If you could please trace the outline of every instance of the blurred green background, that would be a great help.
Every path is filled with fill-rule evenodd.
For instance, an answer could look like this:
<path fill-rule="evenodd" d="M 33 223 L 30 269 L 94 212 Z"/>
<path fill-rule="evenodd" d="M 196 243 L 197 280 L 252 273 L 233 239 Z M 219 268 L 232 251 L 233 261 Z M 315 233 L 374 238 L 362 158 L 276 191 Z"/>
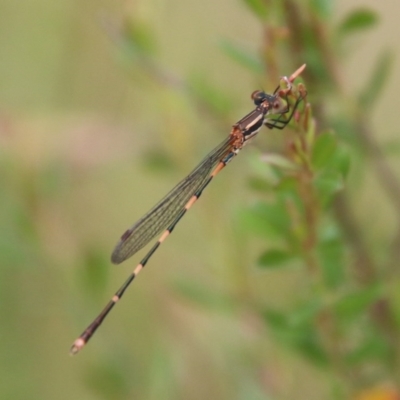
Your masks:
<path fill-rule="evenodd" d="M 178 1 L 174 0 L 98 1 L 1 0 L 0 5 L 0 288 L 0 399 L 316 399 L 345 398 L 396 399 L 400 368 L 398 362 L 399 281 L 396 275 L 400 204 L 395 175 L 400 179 L 398 104 L 400 81 L 397 56 L 400 51 L 398 15 L 400 8 L 395 2 L 355 1 L 294 1 L 304 15 L 313 8 L 314 21 L 319 18 L 326 31 L 297 40 L 327 42 L 336 81 L 330 83 L 315 53 L 286 49 L 285 15 L 277 1 Z M 352 169 L 345 185 L 349 208 L 375 271 L 382 284 L 377 298 L 347 273 L 339 288 L 311 294 L 331 301 L 359 286 L 368 293 L 350 333 L 331 329 L 329 337 L 343 357 L 321 358 L 313 346 L 299 348 L 291 338 L 290 323 L 271 327 L 272 313 L 263 319 L 263 307 L 289 312 L 308 295 L 311 276 L 300 262 L 292 262 L 289 267 L 260 269 L 256 261 L 269 240 L 252 232 L 245 222 L 246 211 L 260 196 L 250 183 L 251 175 L 263 170 L 259 159 L 262 151 L 281 151 L 280 132 L 264 130 L 214 182 L 157 253 L 82 353 L 72 358 L 68 356 L 69 346 L 100 310 L 138 262 L 143 252 L 118 267 L 110 264 L 110 254 L 120 235 L 196 165 L 202 157 L 229 133 L 231 125 L 252 109 L 249 94 L 256 89 L 275 90 L 279 76 L 291 74 L 302 63 L 309 64 L 304 79 L 319 130 L 334 130 L 350 154 Z M 391 305 L 391 317 L 382 340 L 373 338 L 357 353 L 362 367 L 345 357 L 365 339 L 359 331 L 374 332 L 376 325 L 366 323 L 367 306 L 381 304 L 382 298 Z M 358 7 L 371 11 L 368 22 L 338 46 L 337 28 Z M 355 133 L 348 142 L 345 136 L 358 118 L 371 129 L 374 145 L 357 142 Z M 384 66 L 393 61 L 381 84 L 367 83 L 380 59 Z M 349 272 L 352 268 L 352 247 L 358 248 L 358 234 L 347 248 L 346 235 L 340 241 Z M 284 42 L 279 54 L 268 53 L 268 40 Z M 364 110 L 357 109 L 357 92 L 364 93 Z M 275 38 L 266 38 L 267 24 L 274 25 Z M 321 105 L 328 116 L 323 124 L 318 118 Z M 386 49 L 391 52 L 387 59 L 380 57 Z M 387 177 L 386 189 L 382 188 L 382 177 Z"/>

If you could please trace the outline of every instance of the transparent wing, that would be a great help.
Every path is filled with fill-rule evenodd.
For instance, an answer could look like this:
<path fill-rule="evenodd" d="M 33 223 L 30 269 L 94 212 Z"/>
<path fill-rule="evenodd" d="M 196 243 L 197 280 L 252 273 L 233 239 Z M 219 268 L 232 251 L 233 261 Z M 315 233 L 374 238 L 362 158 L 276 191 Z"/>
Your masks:
<path fill-rule="evenodd" d="M 170 225 L 184 208 L 186 204 L 196 191 L 205 183 L 216 164 L 230 152 L 232 145 L 232 139 L 230 136 L 208 154 L 192 172 L 180 182 L 161 200 L 129 229 L 124 233 L 114 249 L 111 258 L 112 262 L 118 264 L 130 257 L 143 247 L 158 234 Z"/>

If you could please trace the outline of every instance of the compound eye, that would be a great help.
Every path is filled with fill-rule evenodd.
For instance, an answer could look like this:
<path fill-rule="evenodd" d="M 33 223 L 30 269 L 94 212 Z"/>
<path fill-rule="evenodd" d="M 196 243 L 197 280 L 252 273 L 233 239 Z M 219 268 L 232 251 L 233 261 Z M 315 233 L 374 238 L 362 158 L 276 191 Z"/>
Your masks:
<path fill-rule="evenodd" d="M 262 102 L 265 101 L 266 97 L 266 94 L 263 92 L 259 90 L 255 90 L 251 95 L 251 97 L 255 104 L 257 106 L 261 105 Z"/>

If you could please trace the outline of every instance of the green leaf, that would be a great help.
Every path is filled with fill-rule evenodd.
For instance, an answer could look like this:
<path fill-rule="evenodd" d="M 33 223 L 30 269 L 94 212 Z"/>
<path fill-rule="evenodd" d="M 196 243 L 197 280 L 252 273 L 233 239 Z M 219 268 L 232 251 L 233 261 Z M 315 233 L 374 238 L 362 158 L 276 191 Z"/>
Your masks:
<path fill-rule="evenodd" d="M 247 183 L 250 188 L 255 191 L 260 192 L 267 192 L 271 191 L 272 187 L 271 183 L 260 177 L 250 177 Z"/>
<path fill-rule="evenodd" d="M 347 150 L 342 147 L 340 147 L 335 153 L 334 159 L 334 163 L 337 169 L 340 173 L 343 178 L 346 178 L 350 170 L 351 162 L 350 154 Z"/>
<path fill-rule="evenodd" d="M 316 319 L 321 309 L 321 302 L 314 298 L 312 300 L 305 303 L 301 303 L 295 310 L 291 312 L 286 314 L 273 310 L 264 310 L 264 316 L 270 325 L 275 329 L 286 329 L 294 331 L 300 328 L 302 329 L 314 325 Z"/>
<path fill-rule="evenodd" d="M 350 293 L 343 297 L 334 305 L 334 309 L 336 313 L 340 318 L 345 319 L 352 319 L 357 317 L 361 314 L 365 313 L 371 304 L 378 300 L 382 295 L 382 287 L 378 284 L 374 284 L 369 287 Z"/>
<path fill-rule="evenodd" d="M 283 205 L 279 203 L 273 204 L 268 204 L 260 202 L 254 206 L 242 212 L 240 216 L 243 226 L 256 233 L 271 238 L 271 236 L 280 237 L 278 238 L 286 237 L 290 231 L 290 221 L 287 213 Z"/>
<path fill-rule="evenodd" d="M 342 36 L 346 36 L 352 33 L 371 28 L 378 22 L 378 17 L 377 13 L 371 10 L 365 8 L 361 8 L 354 11 L 347 15 L 347 16 L 340 24 L 337 29 L 338 34 Z"/>
<path fill-rule="evenodd" d="M 344 186 L 343 182 L 343 178 L 341 174 L 337 172 L 327 170 L 317 175 L 314 181 L 314 185 L 317 190 L 318 196 L 322 206 L 327 206 L 332 200 L 334 196 L 338 191 L 342 190 Z"/>
<path fill-rule="evenodd" d="M 154 54 L 156 46 L 156 41 L 153 30 L 149 25 L 143 22 L 135 20 L 127 24 L 126 27 L 125 37 L 126 43 L 132 51 L 147 55 Z"/>
<path fill-rule="evenodd" d="M 298 170 L 299 167 L 294 163 L 286 157 L 283 156 L 279 154 L 271 153 L 267 153 L 269 154 L 265 154 L 261 157 L 262 161 L 270 165 L 275 166 L 279 168 L 293 171 L 294 170 Z"/>
<path fill-rule="evenodd" d="M 353 366 L 365 364 L 374 360 L 382 360 L 386 359 L 389 355 L 391 350 L 386 341 L 379 335 L 376 334 L 366 340 L 353 351 L 348 353 L 346 357 L 346 362 Z"/>
<path fill-rule="evenodd" d="M 399 325 L 400 327 L 400 281 L 397 279 L 392 279 L 390 283 L 388 283 L 386 288 L 387 294 L 388 299 L 390 299 L 391 311 L 394 319 L 398 327 Z"/>
<path fill-rule="evenodd" d="M 301 303 L 291 314 L 289 318 L 292 325 L 298 326 L 303 325 L 314 325 L 316 319 L 321 311 L 322 305 L 318 298 L 314 297 L 309 301 L 305 303 Z"/>
<path fill-rule="evenodd" d="M 320 341 L 317 334 L 314 330 L 309 330 L 304 336 L 301 341 L 298 342 L 296 346 L 301 353 L 311 361 L 320 366 L 325 366 L 328 362 L 328 358 L 323 347 L 323 345 Z"/>
<path fill-rule="evenodd" d="M 319 258 L 323 273 L 324 280 L 327 287 L 332 288 L 336 288 L 344 281 L 345 275 L 344 245 L 342 241 L 337 238 L 332 239 L 323 241 L 318 245 L 317 249 Z"/>
<path fill-rule="evenodd" d="M 278 268 L 284 266 L 286 263 L 294 258 L 293 254 L 289 253 L 288 251 L 277 249 L 272 249 L 263 253 L 258 260 L 258 264 L 262 267 L 271 268 Z"/>
<path fill-rule="evenodd" d="M 327 358 L 319 339 L 318 335 L 312 322 L 306 324 L 303 319 L 300 324 L 296 324 L 297 321 L 277 311 L 268 310 L 263 313 L 266 321 L 271 330 L 275 333 L 277 339 L 283 344 L 289 347 L 294 348 L 312 361 L 319 365 L 325 365 L 327 361 Z"/>
<path fill-rule="evenodd" d="M 348 174 L 350 167 L 350 155 L 343 145 L 339 146 L 337 136 L 329 132 L 328 133 L 324 133 L 318 136 L 315 141 L 312 149 L 311 162 L 316 171 L 323 170 L 322 173 L 337 174 L 344 178 Z"/>
<path fill-rule="evenodd" d="M 152 148 L 144 153 L 142 158 L 143 162 L 145 168 L 151 172 L 160 173 L 167 173 L 172 171 L 176 169 L 176 165 L 174 161 L 171 156 L 162 149 L 158 148 Z"/>
<path fill-rule="evenodd" d="M 288 329 L 288 324 L 286 316 L 282 313 L 274 310 L 265 310 L 264 313 L 264 317 L 266 321 L 270 327 L 271 328 L 278 330 L 284 329 Z"/>
<path fill-rule="evenodd" d="M 351 148 L 355 147 L 357 148 L 360 144 L 360 139 L 355 128 L 354 123 L 347 118 L 343 118 L 342 114 L 337 116 L 333 116 L 331 120 L 331 126 L 337 137 L 340 142 L 348 143 Z"/>
<path fill-rule="evenodd" d="M 259 213 L 255 208 L 255 205 L 254 207 L 242 209 L 237 212 L 237 217 L 242 230 L 245 230 L 254 234 L 269 238 L 271 233 L 269 228 L 264 224 L 260 222 Z"/>
<path fill-rule="evenodd" d="M 286 181 L 292 175 L 291 172 L 298 169 L 298 166 L 286 158 L 280 155 L 270 153 L 272 154 L 265 154 L 260 157 L 252 157 L 250 161 L 253 177 L 249 179 L 249 186 L 258 191 L 275 191 L 279 191 L 281 194 L 283 186 L 287 186 Z M 297 182 L 295 182 L 296 188 L 297 186 Z"/>
<path fill-rule="evenodd" d="M 268 3 L 263 0 L 243 0 L 244 2 L 253 13 L 259 18 L 263 21 L 265 21 L 268 15 L 268 8 L 267 4 Z"/>
<path fill-rule="evenodd" d="M 263 71 L 263 65 L 259 58 L 256 55 L 252 54 L 246 49 L 228 40 L 223 40 L 220 44 L 221 48 L 227 56 L 228 56 L 234 61 L 248 69 L 257 74 L 261 74 Z"/>
<path fill-rule="evenodd" d="M 364 89 L 359 96 L 359 102 L 364 109 L 371 109 L 375 105 L 378 98 L 382 91 L 384 86 L 388 80 L 393 63 L 394 59 L 392 51 L 384 51 L 380 56 L 376 62 L 376 64 L 369 80 Z"/>
<path fill-rule="evenodd" d="M 331 162 L 336 150 L 337 146 L 337 140 L 335 136 L 331 133 L 324 133 L 316 137 L 312 151 L 311 160 L 313 166 L 318 170 L 323 168 L 327 166 Z"/>

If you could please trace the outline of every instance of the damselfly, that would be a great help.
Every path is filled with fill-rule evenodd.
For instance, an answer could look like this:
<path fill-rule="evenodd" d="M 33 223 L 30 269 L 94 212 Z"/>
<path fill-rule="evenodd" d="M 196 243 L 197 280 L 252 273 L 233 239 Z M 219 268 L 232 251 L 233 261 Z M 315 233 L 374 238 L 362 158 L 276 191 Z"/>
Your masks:
<path fill-rule="evenodd" d="M 305 65 L 303 65 L 288 78 L 284 76 L 281 80 L 285 85 L 284 89 L 280 84 L 272 95 L 256 90 L 251 96 L 256 107 L 253 111 L 234 124 L 228 137 L 206 156 L 194 170 L 171 190 L 164 198 L 122 235 L 111 256 L 112 263 L 119 264 L 136 253 L 158 234 L 163 232 L 158 240 L 135 268 L 126 281 L 114 295 L 104 309 L 75 341 L 70 350 L 71 355 L 80 351 L 93 335 L 113 307 L 121 298 L 127 288 L 145 266 L 150 258 L 164 240 L 168 237 L 182 217 L 194 204 L 211 181 L 239 152 L 259 131 L 263 124 L 271 129 L 275 128 L 282 129 L 289 123 L 299 103 L 303 100 L 305 93 L 292 93 L 292 82 L 303 72 Z M 295 94 L 295 100 L 293 106 L 290 105 L 289 96 L 293 97 Z M 266 118 L 270 115 L 279 115 L 276 119 Z"/>

